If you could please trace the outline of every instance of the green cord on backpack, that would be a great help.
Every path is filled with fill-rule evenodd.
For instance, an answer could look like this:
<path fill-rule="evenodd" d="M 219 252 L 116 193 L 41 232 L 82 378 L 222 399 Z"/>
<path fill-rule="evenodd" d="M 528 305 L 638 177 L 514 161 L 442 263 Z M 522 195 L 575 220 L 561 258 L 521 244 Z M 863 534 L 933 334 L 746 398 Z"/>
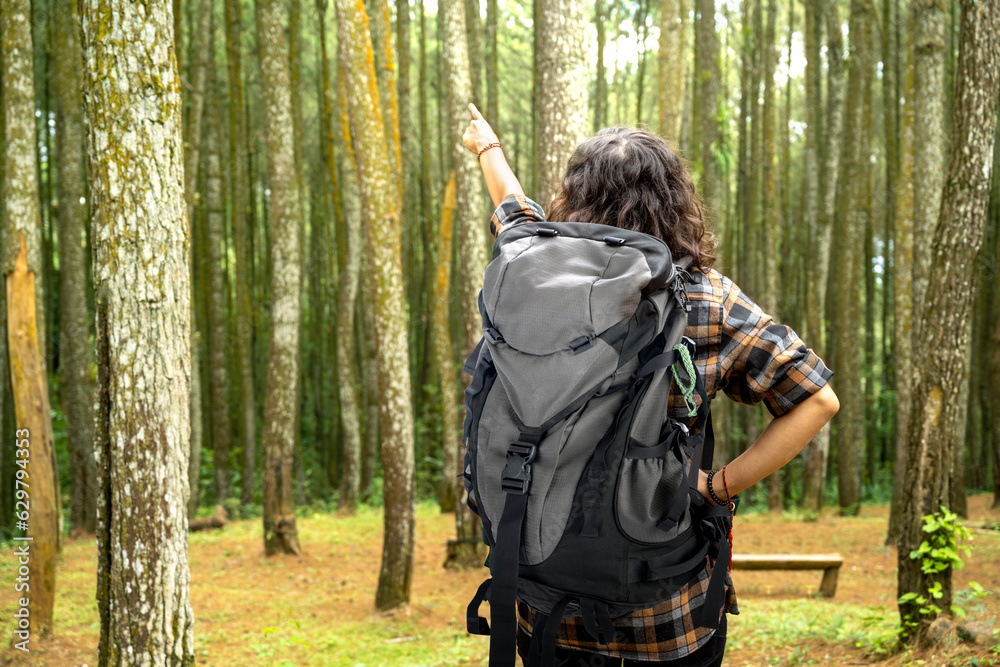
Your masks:
<path fill-rule="evenodd" d="M 693 417 L 697 415 L 697 407 L 694 401 L 693 395 L 696 383 L 696 379 L 695 370 L 687 347 L 683 342 L 675 345 L 672 349 L 678 352 L 689 380 L 689 384 L 686 386 L 680 377 L 676 363 L 671 367 L 675 380 L 680 388 L 687 408 L 689 417 Z"/>

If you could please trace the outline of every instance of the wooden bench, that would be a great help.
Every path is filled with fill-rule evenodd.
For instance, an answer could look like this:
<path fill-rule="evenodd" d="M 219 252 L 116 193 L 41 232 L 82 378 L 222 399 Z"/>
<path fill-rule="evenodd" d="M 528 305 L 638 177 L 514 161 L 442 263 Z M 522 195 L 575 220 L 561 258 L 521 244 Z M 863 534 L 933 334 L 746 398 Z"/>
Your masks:
<path fill-rule="evenodd" d="M 834 597 L 840 568 L 843 564 L 843 557 L 838 554 L 785 555 L 734 554 L 732 560 L 732 568 L 746 570 L 823 570 L 824 572 L 819 592 L 825 597 Z"/>

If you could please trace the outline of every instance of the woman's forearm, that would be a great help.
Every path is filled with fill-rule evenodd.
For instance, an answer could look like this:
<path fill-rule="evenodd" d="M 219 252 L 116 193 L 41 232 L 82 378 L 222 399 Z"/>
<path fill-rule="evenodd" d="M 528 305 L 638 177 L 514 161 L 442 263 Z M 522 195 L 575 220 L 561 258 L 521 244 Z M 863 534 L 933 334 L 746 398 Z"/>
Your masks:
<path fill-rule="evenodd" d="M 502 148 L 497 147 L 486 150 L 478 157 L 494 208 L 498 206 L 508 195 L 524 195 L 523 190 L 518 180 L 506 161 Z"/>
<path fill-rule="evenodd" d="M 718 496 L 725 499 L 727 487 L 730 496 L 735 495 L 775 472 L 795 457 L 833 416 L 839 408 L 839 402 L 832 388 L 828 384 L 787 413 L 772 420 L 749 448 L 725 467 L 725 486 L 720 474 L 713 479 L 713 489 Z M 700 487 L 707 496 L 706 476 L 702 475 Z"/>

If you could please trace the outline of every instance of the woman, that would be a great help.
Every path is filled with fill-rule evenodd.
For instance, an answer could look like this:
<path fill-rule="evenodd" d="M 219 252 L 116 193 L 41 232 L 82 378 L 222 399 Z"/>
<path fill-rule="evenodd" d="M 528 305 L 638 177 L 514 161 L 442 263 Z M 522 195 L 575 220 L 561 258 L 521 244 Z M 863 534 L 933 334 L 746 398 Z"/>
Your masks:
<path fill-rule="evenodd" d="M 692 306 L 685 335 L 697 343 L 694 363 L 710 398 L 721 388 L 732 399 L 748 405 L 764 401 L 774 418 L 746 451 L 717 472 L 700 471 L 699 490 L 710 505 L 724 503 L 789 462 L 836 413 L 840 404 L 828 381 L 833 373 L 788 327 L 776 324 L 728 278 L 713 269 L 715 241 L 704 223 L 700 203 L 687 167 L 662 139 L 642 129 L 609 128 L 584 141 L 571 157 L 559 191 L 550 205 L 548 220 L 600 223 L 647 233 L 665 241 L 675 259 L 691 255 L 693 284 L 687 287 Z M 726 638 L 725 614 L 717 631 L 696 626 L 692 614 L 701 607 L 714 562 L 709 557 L 706 568 L 670 598 L 653 607 L 614 620 L 617 640 L 606 646 L 594 642 L 575 619 L 564 619 L 558 633 L 557 664 L 572 666 L 663 664 L 678 667 L 721 666 Z M 463 137 L 465 146 L 478 157 L 495 210 L 489 226 L 494 239 L 507 225 L 547 219 L 540 207 L 526 196 L 506 161 L 497 135 L 470 103 L 471 121 Z M 526 658 L 535 611 L 523 603 L 518 603 L 518 652 Z M 669 398 L 670 417 L 687 421 L 684 399 L 677 390 Z M 738 613 L 734 590 L 729 582 L 727 612 Z"/>

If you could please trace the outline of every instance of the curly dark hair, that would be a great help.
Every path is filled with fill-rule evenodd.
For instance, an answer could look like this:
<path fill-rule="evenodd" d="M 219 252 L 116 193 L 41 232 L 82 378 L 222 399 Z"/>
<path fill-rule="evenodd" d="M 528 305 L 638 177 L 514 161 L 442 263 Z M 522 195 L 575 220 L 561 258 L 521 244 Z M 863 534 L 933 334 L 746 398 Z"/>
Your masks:
<path fill-rule="evenodd" d="M 694 260 L 691 266 L 705 272 L 714 264 L 716 239 L 705 223 L 701 203 L 686 163 L 664 139 L 642 128 L 608 127 L 582 142 L 573 153 L 561 181 L 561 188 L 552 201 L 547 218 L 553 221 L 576 221 L 598 223 L 643 232 L 665 241 L 675 260 L 690 255 Z"/>

